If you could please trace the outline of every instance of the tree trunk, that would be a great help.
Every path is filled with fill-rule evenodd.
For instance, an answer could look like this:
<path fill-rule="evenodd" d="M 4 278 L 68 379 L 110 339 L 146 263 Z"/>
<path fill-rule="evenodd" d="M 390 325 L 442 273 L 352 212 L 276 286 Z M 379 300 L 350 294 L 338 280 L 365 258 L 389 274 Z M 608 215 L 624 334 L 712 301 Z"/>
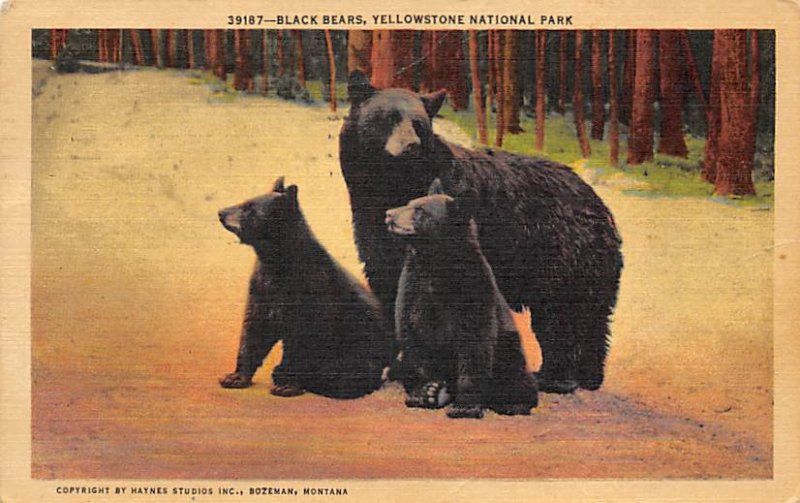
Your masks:
<path fill-rule="evenodd" d="M 60 45 L 61 30 L 55 29 L 50 29 L 50 59 L 54 61 L 57 59 L 58 54 L 61 44 Z"/>
<path fill-rule="evenodd" d="M 504 122 L 506 125 L 506 132 L 512 134 L 517 134 L 523 131 L 520 125 L 519 119 L 520 105 L 520 89 L 518 80 L 519 39 L 517 30 L 505 30 L 504 63 L 503 61 L 504 72 L 503 76 L 505 109 L 504 112 Z"/>
<path fill-rule="evenodd" d="M 336 75 L 335 60 L 332 39 L 330 30 L 325 29 L 325 36 L 328 58 L 329 73 L 330 101 L 330 107 L 332 112 L 336 112 L 337 108 L 336 83 Z"/>
<path fill-rule="evenodd" d="M 371 30 L 349 30 L 348 35 L 347 56 L 348 54 L 347 65 L 348 75 L 354 71 L 358 70 L 366 76 L 371 74 L 370 60 L 373 34 Z"/>
<path fill-rule="evenodd" d="M 441 88 L 447 88 L 450 104 L 455 111 L 468 109 L 468 92 L 464 61 L 463 44 L 463 32 L 456 30 L 440 32 L 434 32 L 436 41 L 433 53 L 435 64 L 430 68 L 433 72 L 434 90 Z"/>
<path fill-rule="evenodd" d="M 235 67 L 234 78 L 234 89 L 241 91 L 246 91 L 250 89 L 250 81 L 252 77 L 251 67 L 249 58 L 248 30 L 240 29 L 236 29 L 234 33 Z"/>
<path fill-rule="evenodd" d="M 420 91 L 425 92 L 430 92 L 434 90 L 438 90 L 434 81 L 436 77 L 437 70 L 436 51 L 437 39 L 435 30 L 426 30 L 421 32 L 420 37 L 420 59 L 423 63 L 420 67 L 419 82 L 420 80 Z"/>
<path fill-rule="evenodd" d="M 268 94 L 269 86 L 269 64 L 270 60 L 269 57 L 268 30 L 262 30 L 262 44 L 261 48 L 262 54 L 262 70 L 261 93 L 266 96 Z"/>
<path fill-rule="evenodd" d="M 292 34 L 294 41 L 297 65 L 297 69 L 296 76 L 302 87 L 306 87 L 306 70 L 302 34 L 302 30 L 292 30 Z"/>
<path fill-rule="evenodd" d="M 575 54 L 574 77 L 574 94 L 573 103 L 575 124 L 581 152 L 583 158 L 589 158 L 591 154 L 591 149 L 585 128 L 584 107 L 582 85 L 582 60 L 583 32 L 577 29 L 575 39 Z"/>
<path fill-rule="evenodd" d="M 569 32 L 565 30 L 561 30 L 559 34 L 559 88 L 558 109 L 558 113 L 564 115 L 566 110 L 567 90 L 567 80 L 568 76 L 567 69 L 568 37 Z"/>
<path fill-rule="evenodd" d="M 488 144 L 488 135 L 486 121 L 486 114 L 482 92 L 482 84 L 480 76 L 478 61 L 478 44 L 477 31 L 471 29 L 468 33 L 468 42 L 472 89 L 473 103 L 476 115 L 480 143 L 485 145 Z"/>
<path fill-rule="evenodd" d="M 660 30 L 659 35 L 659 64 L 660 86 L 660 109 L 661 113 L 659 153 L 684 158 L 688 157 L 688 150 L 683 137 L 683 67 L 680 57 L 680 37 L 677 30 Z"/>
<path fill-rule="evenodd" d="M 153 55 L 152 64 L 159 68 L 163 67 L 163 62 L 160 49 L 161 43 L 161 39 L 159 30 L 155 29 L 150 30 Z"/>
<path fill-rule="evenodd" d="M 626 30 L 626 54 L 623 66 L 623 78 L 620 99 L 620 120 L 625 124 L 630 125 L 631 119 L 633 94 L 634 92 L 635 70 L 636 58 L 636 30 Z"/>
<path fill-rule="evenodd" d="M 397 87 L 412 89 L 414 85 L 414 31 L 406 30 L 374 30 L 373 34 L 371 58 L 371 84 L 378 89 Z"/>
<path fill-rule="evenodd" d="M 167 42 L 167 67 L 174 68 L 176 65 L 176 61 L 177 43 L 175 30 L 171 29 L 168 29 L 166 38 Z"/>
<path fill-rule="evenodd" d="M 285 74 L 285 49 L 284 44 L 283 31 L 279 29 L 276 33 L 277 39 L 276 56 L 277 60 L 278 74 L 279 77 L 283 77 Z"/>
<path fill-rule="evenodd" d="M 653 159 L 653 112 L 654 90 L 654 30 L 637 30 L 636 37 L 636 52 L 634 86 L 632 109 L 628 147 L 628 153 L 627 164 L 632 165 L 638 165 Z"/>
<path fill-rule="evenodd" d="M 618 116 L 618 101 L 617 78 L 615 39 L 615 31 L 610 29 L 609 34 L 608 55 L 609 100 L 610 104 L 609 131 L 608 135 L 610 147 L 609 161 L 612 167 L 617 167 L 619 163 L 619 139 Z"/>
<path fill-rule="evenodd" d="M 97 33 L 98 36 L 97 41 L 98 52 L 97 61 L 100 62 L 106 62 L 107 58 L 105 40 L 105 29 L 99 29 Z M 51 51 L 54 46 L 55 42 L 51 39 Z M 55 60 L 55 56 L 51 53 L 51 57 Z M 51 31 L 51 37 L 54 36 Z"/>
<path fill-rule="evenodd" d="M 226 56 L 226 30 L 218 29 L 214 31 L 214 43 L 213 47 L 214 61 L 214 67 L 213 74 L 222 81 L 227 81 Z"/>
<path fill-rule="evenodd" d="M 505 72 L 504 71 L 505 61 L 503 57 L 504 53 L 504 39 L 502 30 L 493 30 L 492 35 L 494 38 L 493 44 L 495 64 L 496 106 L 496 128 L 495 147 L 502 147 L 503 139 L 505 128 L 505 93 L 506 87 L 504 83 Z"/>
<path fill-rule="evenodd" d="M 592 54 L 591 58 L 592 94 L 592 120 L 591 135 L 592 139 L 601 140 L 603 139 L 605 121 L 604 110 L 605 99 L 603 93 L 603 83 L 601 43 L 601 30 L 592 30 Z"/>
<path fill-rule="evenodd" d="M 495 43 L 493 30 L 486 30 L 487 44 L 487 51 L 486 55 L 487 61 L 487 108 L 490 112 L 493 109 L 496 102 L 496 74 Z"/>
<path fill-rule="evenodd" d="M 187 65 L 189 69 L 194 69 L 195 65 L 195 53 L 194 34 L 194 30 L 185 30 L 186 37 L 187 57 Z"/>
<path fill-rule="evenodd" d="M 751 146 L 755 130 L 748 86 L 747 71 L 747 30 L 715 30 L 715 42 L 719 38 L 719 44 L 715 43 L 715 50 L 720 49 L 719 91 L 720 97 L 720 125 L 715 193 L 719 195 L 755 195 L 755 189 L 752 179 L 753 159 Z"/>
<path fill-rule="evenodd" d="M 133 48 L 134 56 L 134 61 L 136 65 L 144 65 L 144 58 L 142 44 L 140 35 L 139 30 L 135 29 L 130 30 L 131 44 Z"/>
<path fill-rule="evenodd" d="M 545 129 L 545 109 L 547 53 L 546 49 L 547 35 L 547 31 L 539 30 L 534 33 L 535 39 L 535 43 L 536 59 L 535 64 L 536 90 L 535 111 L 536 117 L 535 148 L 540 151 L 544 149 Z"/>
<path fill-rule="evenodd" d="M 750 102 L 752 118 L 752 125 L 753 129 L 751 146 L 751 158 L 754 158 L 756 151 L 756 143 L 758 127 L 758 119 L 760 88 L 760 57 L 758 37 L 758 30 L 750 30 L 750 66 L 751 70 L 750 87 Z"/>
<path fill-rule="evenodd" d="M 720 42 L 719 37 L 719 31 L 715 29 L 712 56 L 710 83 L 710 88 L 707 113 L 707 136 L 704 151 L 703 167 L 701 173 L 701 177 L 712 184 L 716 183 L 717 171 L 718 145 L 719 134 L 721 125 L 720 96 L 720 76 L 719 72 L 722 65 L 722 57 L 721 50 L 718 46 Z"/>

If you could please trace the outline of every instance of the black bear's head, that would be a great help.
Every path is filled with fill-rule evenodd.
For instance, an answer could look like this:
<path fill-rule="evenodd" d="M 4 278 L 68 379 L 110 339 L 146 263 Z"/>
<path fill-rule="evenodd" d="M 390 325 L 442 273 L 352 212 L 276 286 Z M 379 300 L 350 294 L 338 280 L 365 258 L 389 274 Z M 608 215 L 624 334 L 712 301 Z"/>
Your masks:
<path fill-rule="evenodd" d="M 466 236 L 470 234 L 477 205 L 477 196 L 472 193 L 458 199 L 444 194 L 440 180 L 436 179 L 429 188 L 428 195 L 411 200 L 407 205 L 387 210 L 385 221 L 389 231 L 397 236 L 413 239 L 418 238 L 435 240 Z"/>
<path fill-rule="evenodd" d="M 369 156 L 389 156 L 395 158 L 417 158 L 431 146 L 433 138 L 432 120 L 442 106 L 446 94 L 444 90 L 428 94 L 420 94 L 404 89 L 394 88 L 379 90 L 372 87 L 365 76 L 360 71 L 353 71 L 349 77 L 348 92 L 351 107 L 349 123 L 357 129 L 358 147 L 363 154 Z"/>
<path fill-rule="evenodd" d="M 242 243 L 252 245 L 266 241 L 281 241 L 292 232 L 299 214 L 298 201 L 298 190 L 296 185 L 284 186 L 284 178 L 280 177 L 276 180 L 272 189 L 269 193 L 246 201 L 240 204 L 222 209 L 218 212 L 220 221 L 225 228 L 239 237 Z"/>

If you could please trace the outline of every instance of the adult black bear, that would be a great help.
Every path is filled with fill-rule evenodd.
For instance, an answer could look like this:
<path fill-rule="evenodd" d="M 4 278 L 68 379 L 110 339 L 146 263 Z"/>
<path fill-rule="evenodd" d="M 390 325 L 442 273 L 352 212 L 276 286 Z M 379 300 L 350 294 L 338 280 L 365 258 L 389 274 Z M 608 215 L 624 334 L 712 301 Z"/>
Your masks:
<path fill-rule="evenodd" d="M 432 186 L 428 196 L 412 200 L 406 206 L 388 210 L 385 218 L 390 232 L 408 243 L 396 301 L 396 333 L 401 349 L 396 369 L 408 395 L 407 406 L 434 408 L 445 405 L 446 399 L 441 393 L 446 389 L 455 397 L 446 415 L 452 418 L 481 418 L 485 407 L 503 415 L 528 415 L 538 402 L 536 382 L 527 369 L 519 338 L 509 307 L 499 290 L 491 268 L 481 250 L 473 214 L 474 206 L 470 197 L 457 201 L 441 192 L 441 185 L 437 179 Z"/>
<path fill-rule="evenodd" d="M 541 391 L 568 393 L 579 387 L 592 390 L 601 387 L 609 337 L 608 320 L 615 306 L 622 264 L 621 243 L 612 215 L 593 190 L 568 167 L 552 162 L 498 151 L 474 151 L 448 143 L 434 134 L 430 123 L 444 101 L 444 91 L 423 96 L 403 89 L 375 90 L 358 71 L 353 73 L 348 87 L 352 107 L 340 134 L 340 164 L 349 192 L 357 247 L 371 288 L 390 314 L 393 310 L 403 258 L 403 246 L 384 232 L 384 212 L 425 194 L 433 179 L 440 178 L 446 193 L 458 199 L 468 191 L 476 191 L 480 200 L 476 215 L 482 249 L 494 271 L 500 290 L 514 309 L 531 308 L 532 327 L 542 348 L 543 364 L 538 376 Z"/>
<path fill-rule="evenodd" d="M 257 263 L 250 281 L 248 301 L 235 371 L 219 380 L 224 388 L 242 388 L 251 386 L 253 376 L 270 350 L 279 340 L 283 340 L 283 358 L 272 374 L 273 382 L 272 395 L 295 396 L 307 391 L 334 398 L 353 398 L 365 395 L 380 387 L 384 369 L 391 360 L 394 336 L 388 329 L 378 300 L 336 263 L 313 236 L 299 207 L 296 185 L 284 186 L 283 178 L 279 178 L 270 193 L 219 211 L 219 218 L 225 228 L 238 236 L 242 243 L 252 246 L 257 254 Z"/>

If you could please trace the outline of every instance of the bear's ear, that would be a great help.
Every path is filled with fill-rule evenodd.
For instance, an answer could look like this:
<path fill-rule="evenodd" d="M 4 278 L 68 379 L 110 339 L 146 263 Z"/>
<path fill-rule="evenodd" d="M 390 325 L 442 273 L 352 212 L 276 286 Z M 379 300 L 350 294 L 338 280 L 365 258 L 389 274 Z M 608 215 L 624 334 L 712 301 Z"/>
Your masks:
<path fill-rule="evenodd" d="M 286 177 L 280 176 L 282 177 L 277 178 L 273 185 L 271 192 L 277 192 L 281 193 L 285 192 L 284 182 L 285 178 Z"/>
<path fill-rule="evenodd" d="M 291 185 L 286 188 L 286 193 L 289 199 L 291 206 L 296 209 L 298 206 L 298 187 L 295 185 Z"/>
<path fill-rule="evenodd" d="M 355 70 L 350 73 L 348 83 L 348 95 L 352 108 L 356 108 L 371 97 L 377 90 L 371 86 L 366 76 L 360 70 Z"/>
<path fill-rule="evenodd" d="M 436 178 L 429 187 L 427 195 L 443 194 L 445 193 L 440 179 Z"/>
<path fill-rule="evenodd" d="M 420 98 L 426 110 L 427 114 L 430 119 L 433 119 L 439 111 L 446 97 L 446 89 L 442 89 L 432 93 L 420 95 Z"/>

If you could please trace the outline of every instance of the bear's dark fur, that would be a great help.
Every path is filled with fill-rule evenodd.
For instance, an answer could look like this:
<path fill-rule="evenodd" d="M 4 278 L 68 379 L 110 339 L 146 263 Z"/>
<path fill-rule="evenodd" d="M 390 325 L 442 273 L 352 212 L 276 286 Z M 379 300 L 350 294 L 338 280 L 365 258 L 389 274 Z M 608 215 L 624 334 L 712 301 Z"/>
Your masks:
<path fill-rule="evenodd" d="M 494 271 L 500 290 L 514 309 L 531 308 L 532 327 L 543 351 L 543 365 L 538 377 L 541 391 L 572 392 L 579 386 L 593 391 L 602 385 L 609 335 L 608 321 L 616 301 L 622 264 L 621 243 L 612 215 L 593 190 L 568 167 L 553 162 L 499 151 L 476 151 L 450 144 L 434 134 L 430 123 L 444 100 L 444 92 L 422 95 L 400 89 L 374 90 L 360 73 L 354 71 L 348 88 L 352 107 L 340 134 L 340 165 L 349 190 L 356 241 L 371 288 L 390 314 L 393 309 L 403 257 L 403 245 L 385 235 L 384 212 L 423 195 L 435 177 L 441 179 L 445 192 L 458 199 L 467 192 L 476 191 L 480 202 L 476 215 L 481 246 Z"/>
<path fill-rule="evenodd" d="M 219 380 L 225 388 L 243 388 L 251 385 L 253 376 L 270 350 L 279 340 L 283 340 L 283 359 L 273 371 L 273 395 L 292 396 L 308 391 L 332 398 L 353 398 L 365 395 L 380 387 L 384 369 L 391 361 L 394 336 L 387 328 L 378 300 L 335 262 L 314 237 L 305 220 L 298 203 L 296 186 L 284 187 L 283 179 L 279 177 L 271 193 L 219 211 L 219 217 L 224 227 L 238 236 L 242 242 L 255 248 L 258 260 L 250 282 L 248 300 L 235 371 Z"/>
<path fill-rule="evenodd" d="M 498 288 L 491 268 L 481 251 L 470 198 L 455 200 L 441 193 L 441 186 L 437 179 L 428 196 L 413 200 L 403 207 L 388 210 L 385 219 L 391 233 L 403 238 L 408 244 L 396 301 L 396 333 L 401 349 L 396 369 L 408 394 L 407 406 L 435 408 L 444 405 L 442 396 L 430 397 L 432 389 L 443 385 L 454 397 L 447 416 L 481 418 L 485 407 L 502 414 L 527 416 L 537 404 L 536 381 L 527 369 L 518 334 L 510 313 L 510 309 Z"/>

